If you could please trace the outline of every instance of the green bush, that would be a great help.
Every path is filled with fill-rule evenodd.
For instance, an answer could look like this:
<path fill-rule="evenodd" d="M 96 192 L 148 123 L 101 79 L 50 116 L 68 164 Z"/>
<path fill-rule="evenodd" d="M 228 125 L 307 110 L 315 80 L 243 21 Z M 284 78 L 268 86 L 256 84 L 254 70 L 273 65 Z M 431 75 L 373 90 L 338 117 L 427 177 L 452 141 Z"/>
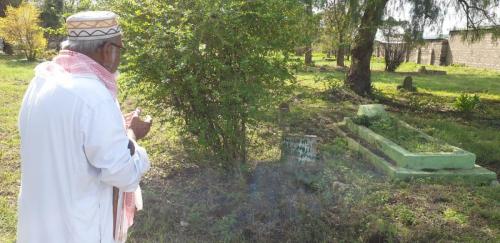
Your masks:
<path fill-rule="evenodd" d="M 263 112 L 277 105 L 287 93 L 287 80 L 294 78 L 287 65 L 289 55 L 300 39 L 300 17 L 304 12 L 297 0 L 274 1 L 258 0 L 254 1 L 238 0 L 186 0 L 162 1 L 116 0 L 111 3 L 113 10 L 120 14 L 122 26 L 125 34 L 124 39 L 127 50 L 124 56 L 124 64 L 122 87 L 128 90 L 141 90 L 145 100 L 165 117 L 166 112 L 172 112 L 175 118 L 181 118 L 184 131 L 195 137 L 200 145 L 216 157 L 224 166 L 235 168 L 236 163 L 246 162 L 247 146 L 247 130 L 258 122 Z"/>
<path fill-rule="evenodd" d="M 478 108 L 481 102 L 479 96 L 476 94 L 472 95 L 464 93 L 463 93 L 458 97 L 457 97 L 454 103 L 454 107 L 459 111 L 468 114 L 472 113 L 472 112 Z"/>

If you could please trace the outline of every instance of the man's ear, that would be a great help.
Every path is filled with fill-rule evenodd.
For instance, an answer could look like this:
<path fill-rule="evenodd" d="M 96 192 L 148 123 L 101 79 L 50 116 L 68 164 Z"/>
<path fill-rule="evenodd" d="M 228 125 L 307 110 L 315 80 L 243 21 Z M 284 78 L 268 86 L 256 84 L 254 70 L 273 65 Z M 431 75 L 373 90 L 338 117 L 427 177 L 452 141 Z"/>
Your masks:
<path fill-rule="evenodd" d="M 112 61 L 112 46 L 110 42 L 105 42 L 103 46 L 102 45 L 98 51 L 98 54 L 100 62 L 101 65 L 107 69 L 111 69 L 110 64 Z"/>
<path fill-rule="evenodd" d="M 101 49 L 101 58 L 106 62 L 110 62 L 111 57 L 112 53 L 112 46 L 110 42 L 105 42 Z"/>

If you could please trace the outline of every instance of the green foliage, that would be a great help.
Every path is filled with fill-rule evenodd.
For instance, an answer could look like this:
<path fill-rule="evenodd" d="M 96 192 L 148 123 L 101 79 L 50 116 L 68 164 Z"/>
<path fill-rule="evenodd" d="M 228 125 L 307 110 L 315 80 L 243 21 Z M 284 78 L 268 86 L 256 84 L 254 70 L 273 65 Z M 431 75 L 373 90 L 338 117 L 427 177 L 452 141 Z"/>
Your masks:
<path fill-rule="evenodd" d="M 464 224 L 467 222 L 467 218 L 466 215 L 463 214 L 454 210 L 451 208 L 447 208 L 443 213 L 444 220 L 453 221 L 460 224 Z"/>
<path fill-rule="evenodd" d="M 61 42 L 66 38 L 67 34 L 67 30 L 65 25 L 65 21 L 67 17 L 78 12 L 85 11 L 97 10 L 102 7 L 106 6 L 102 0 L 97 1 L 87 0 L 67 0 L 63 1 L 57 0 L 45 0 L 41 7 L 42 11 L 42 22 L 44 27 L 43 29 L 47 37 L 47 38 Z"/>
<path fill-rule="evenodd" d="M 57 28 L 61 26 L 61 22 L 60 19 L 63 13 L 64 4 L 64 0 L 44 0 L 40 8 L 41 12 L 42 26 L 44 27 L 48 27 Z"/>
<path fill-rule="evenodd" d="M 56 50 L 52 49 L 48 49 L 46 50 L 42 53 L 41 58 L 45 60 L 52 60 L 56 55 L 57 57 L 58 53 Z"/>
<path fill-rule="evenodd" d="M 0 2 L 0 17 L 5 17 L 5 13 L 7 6 L 16 7 L 18 7 L 21 3 L 23 1 L 19 0 L 3 0 L 1 1 Z"/>
<path fill-rule="evenodd" d="M 462 93 L 459 97 L 458 96 L 453 104 L 453 105 L 457 110 L 463 113 L 468 114 L 472 113 L 474 111 L 480 106 L 481 102 L 479 97 L 477 94 L 471 95 L 466 93 Z"/>
<path fill-rule="evenodd" d="M 365 115 L 360 115 L 362 116 L 357 116 L 353 118 L 353 122 L 359 125 L 367 127 L 370 127 L 372 123 L 372 118 L 369 117 Z"/>
<path fill-rule="evenodd" d="M 412 43 L 415 41 L 412 37 L 411 30 L 408 21 L 400 21 L 390 17 L 388 19 L 384 20 L 382 24 L 379 28 L 381 31 L 385 43 L 381 43 L 384 49 L 385 71 L 393 72 L 404 62 L 407 51 L 413 47 Z"/>
<path fill-rule="evenodd" d="M 3 36 L 8 42 L 13 43 L 15 47 L 23 52 L 28 60 L 31 61 L 35 60 L 38 55 L 42 53 L 48 43 L 44 38 L 42 29 L 40 26 L 40 22 L 39 18 L 40 12 L 34 5 L 27 3 L 23 3 L 17 8 L 8 6 L 6 10 L 6 17 L 0 19 L 0 36 Z"/>
<path fill-rule="evenodd" d="M 337 59 L 343 59 L 346 50 L 349 49 L 354 33 L 354 31 L 359 21 L 359 1 L 345 0 L 340 0 L 336 1 L 325 1 L 322 5 L 323 12 L 321 17 L 323 22 L 322 28 L 321 43 L 323 46 L 324 51 L 330 52 L 334 50 L 336 51 Z M 343 67 L 344 63 L 337 63 Z"/>
<path fill-rule="evenodd" d="M 366 232 L 370 235 L 364 240 L 367 242 L 399 242 L 398 237 L 398 231 L 397 227 L 387 220 L 385 219 L 376 219 L 368 225 L 368 232 Z"/>
<path fill-rule="evenodd" d="M 287 83 L 292 77 L 287 67 L 288 55 L 296 44 L 295 40 L 299 32 L 299 17 L 303 12 L 302 6 L 296 1 L 246 1 L 240 0 L 224 1 L 220 0 L 160 1 L 123 1 L 117 0 L 112 3 L 113 10 L 120 13 L 122 26 L 125 33 L 124 41 L 127 49 L 122 87 L 142 92 L 146 101 L 157 110 L 160 117 L 167 117 L 167 112 L 172 112 L 175 117 L 181 117 L 184 131 L 196 137 L 199 144 L 218 158 L 224 166 L 234 168 L 232 163 L 245 162 L 247 153 L 247 129 L 258 123 L 259 117 L 268 109 L 275 106 L 287 92 Z"/>
<path fill-rule="evenodd" d="M 416 217 L 412 210 L 411 210 L 407 207 L 403 205 L 400 206 L 395 208 L 394 213 L 394 217 L 399 219 L 403 224 L 410 226 L 410 225 L 414 225 L 416 222 Z"/>

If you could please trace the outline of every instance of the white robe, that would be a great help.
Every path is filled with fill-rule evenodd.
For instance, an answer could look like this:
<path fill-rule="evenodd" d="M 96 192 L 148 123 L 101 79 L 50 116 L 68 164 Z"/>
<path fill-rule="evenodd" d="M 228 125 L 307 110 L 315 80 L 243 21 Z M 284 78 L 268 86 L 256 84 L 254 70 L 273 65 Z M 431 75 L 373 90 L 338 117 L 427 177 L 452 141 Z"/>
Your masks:
<path fill-rule="evenodd" d="M 107 243 L 113 241 L 112 186 L 117 187 L 124 191 L 135 191 L 143 174 L 149 169 L 149 161 L 145 150 L 136 144 L 136 153 L 132 157 L 127 147 L 129 140 L 125 132 L 122 114 L 116 101 L 100 80 L 93 76 L 57 75 L 47 71 L 47 63 L 42 63 L 36 69 L 35 77 L 31 82 L 24 96 L 19 116 L 19 128 L 21 140 L 21 188 L 19 196 L 18 211 L 17 243 L 43 243 L 98 242 Z"/>

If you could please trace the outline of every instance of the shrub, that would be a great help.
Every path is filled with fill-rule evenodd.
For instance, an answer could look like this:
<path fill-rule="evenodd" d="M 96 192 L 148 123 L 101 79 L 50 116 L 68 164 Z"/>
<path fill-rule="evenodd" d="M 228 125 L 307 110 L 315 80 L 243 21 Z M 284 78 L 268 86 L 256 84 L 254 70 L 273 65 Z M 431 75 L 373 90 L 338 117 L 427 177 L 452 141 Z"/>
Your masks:
<path fill-rule="evenodd" d="M 8 6 L 6 10 L 6 17 L 0 19 L 0 36 L 3 36 L 7 42 L 12 43 L 15 47 L 23 52 L 28 60 L 29 61 L 35 60 L 38 55 L 42 53 L 46 46 L 47 42 L 44 37 L 42 28 L 40 26 L 40 22 L 39 18 L 40 14 L 39 10 L 34 5 L 27 3 L 23 3 L 17 8 Z"/>
<path fill-rule="evenodd" d="M 276 107 L 286 93 L 287 81 L 293 77 L 287 67 L 288 55 L 297 44 L 300 15 L 304 12 L 297 0 L 277 1 L 211 0 L 143 1 L 135 0 L 129 1 L 117 0 L 112 2 L 112 8 L 121 15 L 121 24 L 125 32 L 124 43 L 128 47 L 124 57 L 125 63 L 123 85 L 128 89 L 144 91 L 144 99 L 159 111 L 172 111 L 175 117 L 181 117 L 184 131 L 194 136 L 201 145 L 214 155 L 228 167 L 236 167 L 233 162 L 237 163 L 246 161 L 247 147 L 247 129 L 257 123 L 260 117 L 268 108 Z"/>
<path fill-rule="evenodd" d="M 58 51 L 53 49 L 49 49 L 45 51 L 44 51 L 41 56 L 42 59 L 43 57 L 43 59 L 48 61 L 53 59 L 54 57 L 58 55 Z"/>
<path fill-rule="evenodd" d="M 469 114 L 471 113 L 478 108 L 481 102 L 479 96 L 476 94 L 472 95 L 464 93 L 463 93 L 458 97 L 457 97 L 453 105 L 459 111 L 463 113 Z"/>

